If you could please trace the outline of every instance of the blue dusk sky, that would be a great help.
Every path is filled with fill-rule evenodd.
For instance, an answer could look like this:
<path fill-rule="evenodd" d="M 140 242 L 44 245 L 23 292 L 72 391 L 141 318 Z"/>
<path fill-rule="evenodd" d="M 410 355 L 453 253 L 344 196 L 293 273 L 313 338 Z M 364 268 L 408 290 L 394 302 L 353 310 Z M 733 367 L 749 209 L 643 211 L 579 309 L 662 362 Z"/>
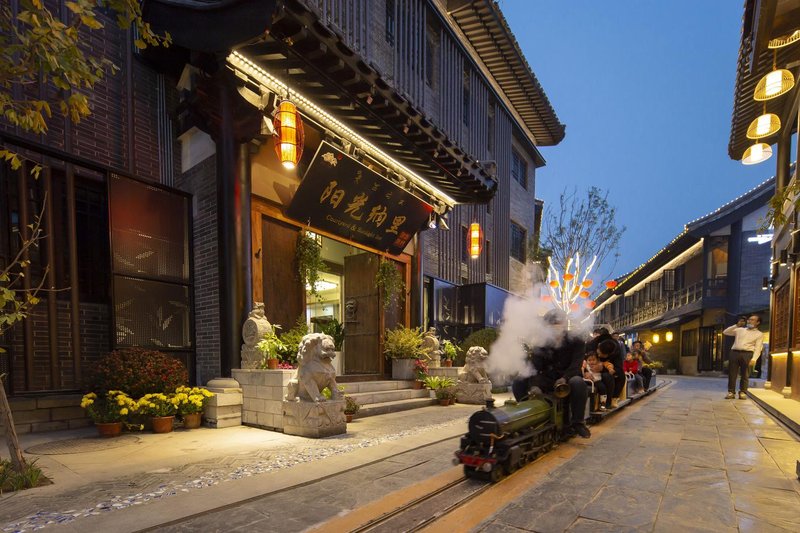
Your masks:
<path fill-rule="evenodd" d="M 684 229 L 684 224 L 718 208 L 774 174 L 775 159 L 748 168 L 727 155 L 743 6 L 742 0 L 622 0 L 611 2 L 592 0 L 500 0 L 501 7 L 527 59 L 567 130 L 561 145 L 539 149 L 548 162 L 536 175 L 536 195 L 553 207 L 565 185 L 583 191 L 593 185 L 610 191 L 609 199 L 617 209 L 617 222 L 627 228 L 620 247 L 620 257 L 613 271 L 614 277 L 629 271 L 646 261 Z"/>

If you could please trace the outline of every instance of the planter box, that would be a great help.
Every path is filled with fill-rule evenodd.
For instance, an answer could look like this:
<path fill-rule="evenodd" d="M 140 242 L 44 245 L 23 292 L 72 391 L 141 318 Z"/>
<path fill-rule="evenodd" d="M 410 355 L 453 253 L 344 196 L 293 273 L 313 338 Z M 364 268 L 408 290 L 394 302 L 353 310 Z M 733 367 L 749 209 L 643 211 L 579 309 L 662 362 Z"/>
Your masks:
<path fill-rule="evenodd" d="M 415 378 L 414 367 L 415 359 L 392 359 L 391 363 L 392 365 L 392 379 L 399 380 L 414 380 Z"/>
<path fill-rule="evenodd" d="M 283 403 L 289 381 L 296 373 L 296 369 L 286 370 L 232 369 L 233 376 L 240 384 L 243 398 L 242 413 L 242 424 L 265 429 L 284 431 Z"/>

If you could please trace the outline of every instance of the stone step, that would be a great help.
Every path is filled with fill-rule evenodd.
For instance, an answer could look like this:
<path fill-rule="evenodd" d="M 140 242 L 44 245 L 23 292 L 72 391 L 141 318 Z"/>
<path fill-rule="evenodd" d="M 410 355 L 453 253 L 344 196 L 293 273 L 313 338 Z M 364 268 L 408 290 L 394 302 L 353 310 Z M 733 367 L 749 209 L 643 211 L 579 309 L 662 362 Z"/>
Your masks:
<path fill-rule="evenodd" d="M 428 389 L 398 389 L 396 390 L 385 390 L 369 392 L 349 393 L 347 394 L 354 398 L 359 404 L 363 406 L 371 404 L 382 403 L 401 400 L 420 398 L 431 398 Z"/>
<path fill-rule="evenodd" d="M 358 393 L 363 393 L 381 391 L 392 391 L 404 389 L 412 389 L 414 384 L 414 380 L 384 380 L 380 381 L 373 381 L 355 382 L 339 383 L 340 386 L 344 387 L 345 393 L 350 395 Z"/>
<path fill-rule="evenodd" d="M 438 400 L 429 397 L 425 398 L 418 398 L 392 401 L 363 405 L 354 418 L 361 418 L 408 410 L 435 405 L 438 405 Z M 427 394 L 428 391 L 422 391 Z"/>

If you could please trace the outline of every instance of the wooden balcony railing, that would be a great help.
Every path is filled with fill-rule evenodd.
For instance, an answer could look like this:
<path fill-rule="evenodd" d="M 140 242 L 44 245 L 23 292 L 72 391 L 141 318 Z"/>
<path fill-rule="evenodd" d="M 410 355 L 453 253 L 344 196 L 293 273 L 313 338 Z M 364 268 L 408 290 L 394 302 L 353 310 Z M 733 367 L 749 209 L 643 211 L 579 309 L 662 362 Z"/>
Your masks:
<path fill-rule="evenodd" d="M 642 306 L 613 320 L 607 321 L 600 320 L 600 322 L 605 322 L 610 323 L 615 330 L 628 326 L 656 319 L 668 311 L 674 309 L 693 303 L 702 299 L 704 290 L 704 283 L 701 281 L 679 290 L 675 291 L 656 301 L 649 302 Z M 715 292 L 725 289 L 717 284 L 714 288 Z"/>

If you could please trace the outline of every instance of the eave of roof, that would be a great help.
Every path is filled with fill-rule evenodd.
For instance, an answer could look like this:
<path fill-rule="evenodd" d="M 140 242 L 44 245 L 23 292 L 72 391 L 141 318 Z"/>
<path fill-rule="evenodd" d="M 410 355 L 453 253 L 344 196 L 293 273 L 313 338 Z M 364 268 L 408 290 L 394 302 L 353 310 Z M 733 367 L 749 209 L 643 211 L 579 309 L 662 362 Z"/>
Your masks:
<path fill-rule="evenodd" d="M 533 134 L 537 145 L 544 146 L 556 145 L 562 141 L 565 135 L 565 125 L 560 122 L 544 90 L 533 72 L 496 1 L 492 0 L 451 0 L 446 3 L 449 15 L 454 19 L 513 106 L 522 119 L 526 128 Z"/>
<path fill-rule="evenodd" d="M 800 90 L 800 84 L 787 94 L 764 103 L 755 101 L 753 96 L 757 82 L 773 68 L 773 57 L 778 68 L 790 68 L 796 79 L 800 73 L 800 43 L 796 43 L 777 50 L 777 54 L 765 46 L 768 40 L 787 33 L 793 29 L 800 29 L 800 0 L 782 3 L 776 17 L 776 8 L 777 0 L 746 0 L 741 41 L 738 55 L 731 128 L 728 150 L 729 158 L 739 161 L 747 148 L 755 142 L 746 136 L 747 128 L 753 120 L 765 112 L 777 114 L 784 122 L 782 131 L 761 140 L 769 145 L 775 143 L 781 134 L 787 135 L 797 131 L 797 125 L 794 121 L 787 125 L 783 119 L 788 113 Z M 790 131 L 784 131 L 788 127 Z"/>

